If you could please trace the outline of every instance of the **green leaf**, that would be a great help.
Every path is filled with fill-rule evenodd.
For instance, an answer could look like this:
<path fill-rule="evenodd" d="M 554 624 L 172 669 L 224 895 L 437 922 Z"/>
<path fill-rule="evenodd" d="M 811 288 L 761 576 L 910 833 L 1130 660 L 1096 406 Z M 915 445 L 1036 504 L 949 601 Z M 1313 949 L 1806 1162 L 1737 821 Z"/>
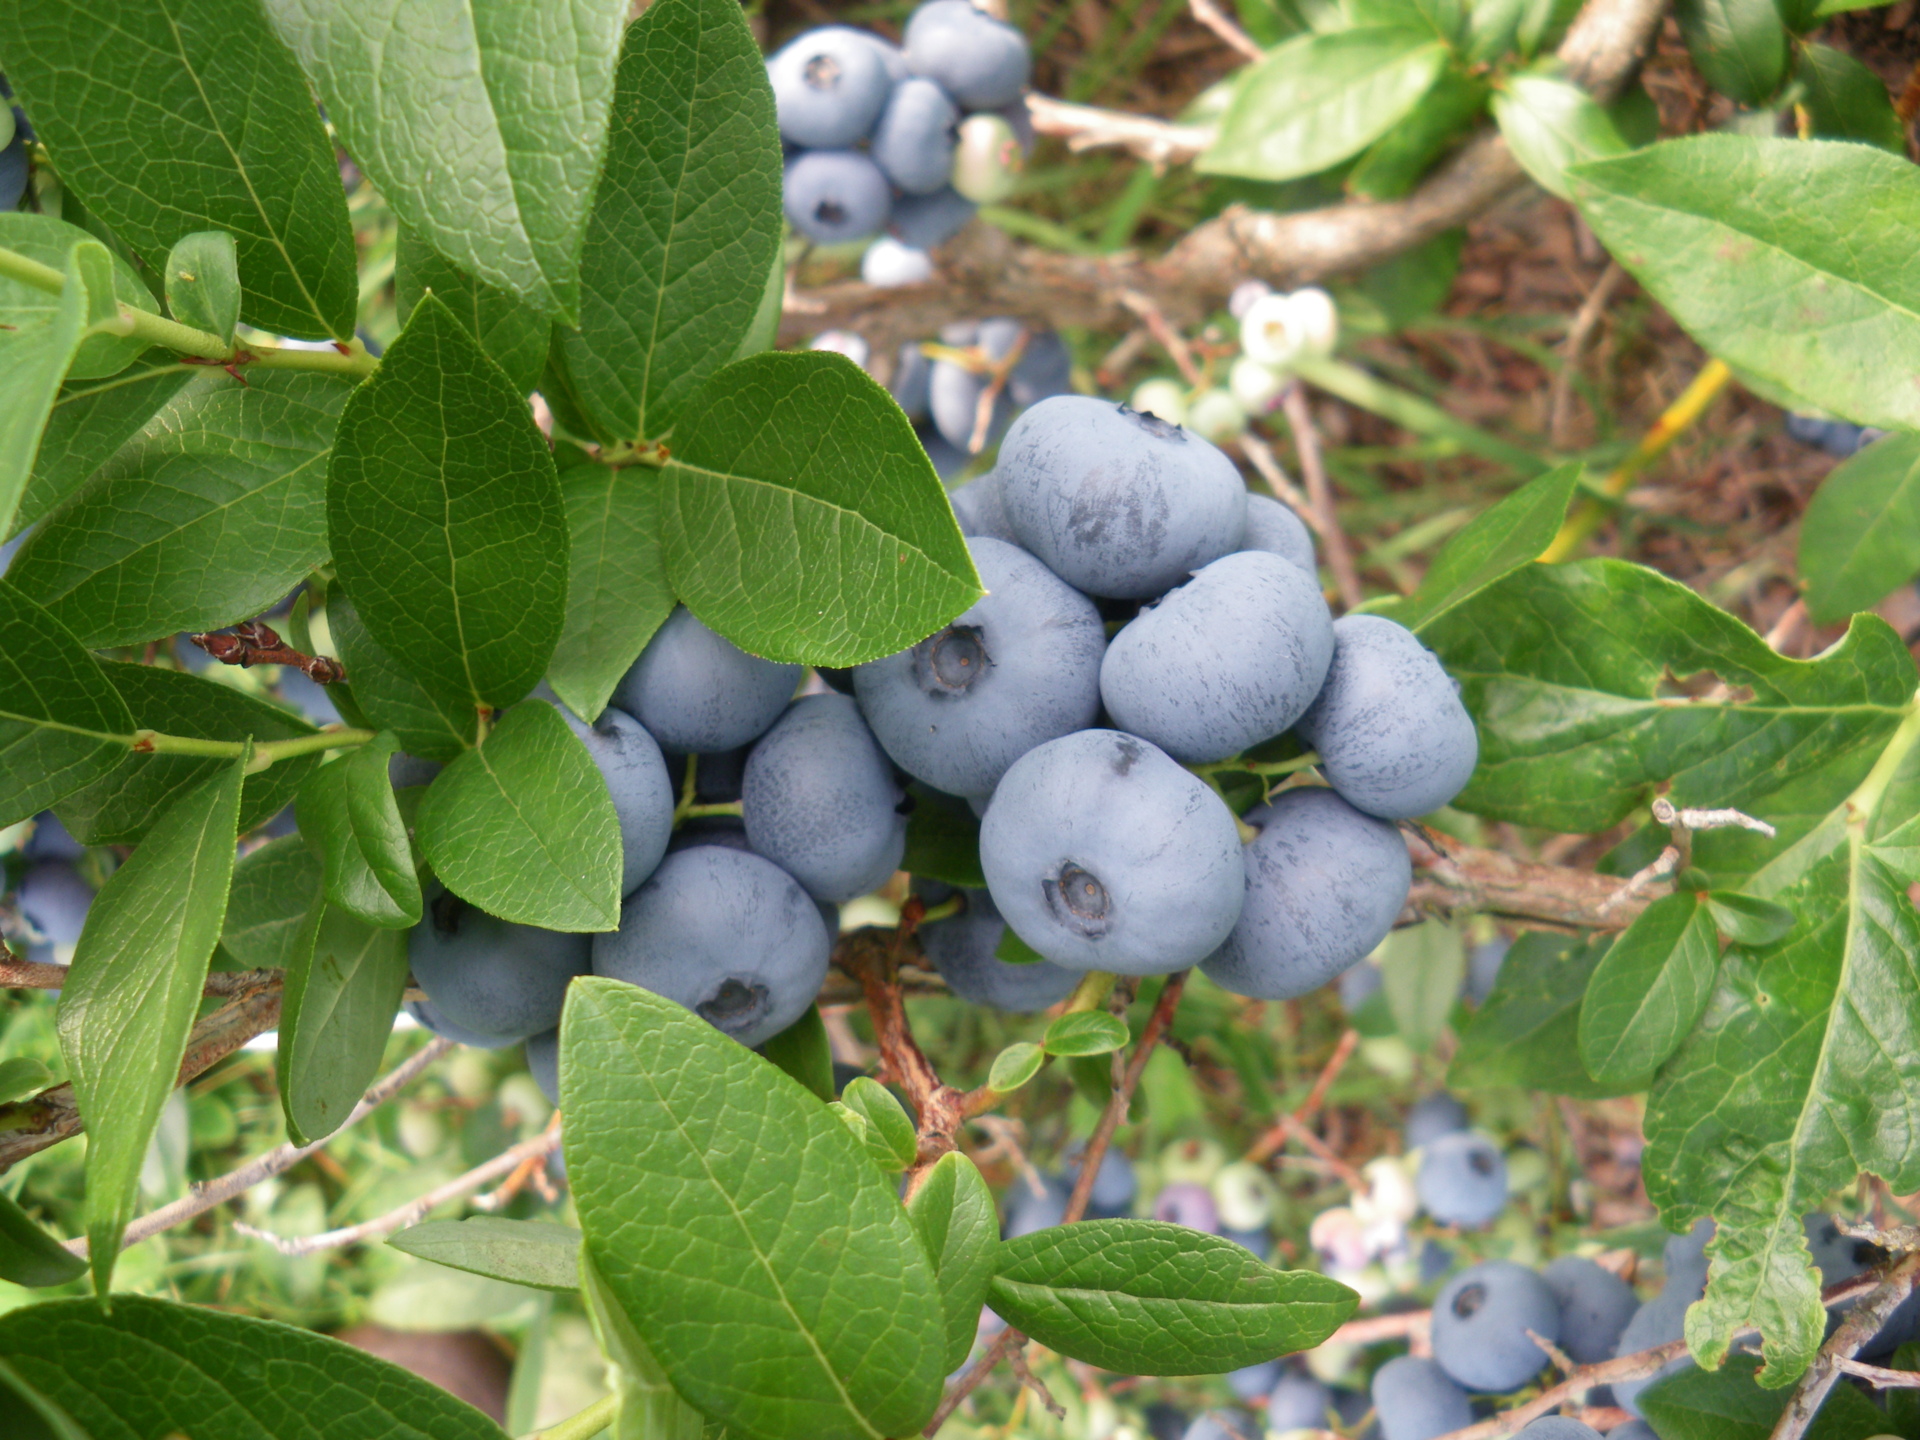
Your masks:
<path fill-rule="evenodd" d="M 1803 515 L 1799 544 L 1798 566 L 1805 580 L 1808 609 L 1816 623 L 1829 624 L 1854 612 L 1872 607 L 1920 571 L 1920 433 L 1893 434 L 1859 451 L 1829 474 Z"/>
<path fill-rule="evenodd" d="M 606 1357 L 619 1407 L 611 1433 L 615 1440 L 727 1440 L 728 1431 L 712 1424 L 682 1398 L 610 1290 L 588 1253 L 577 1251 L 582 1296 L 601 1352 Z"/>
<path fill-rule="evenodd" d="M 1920 921 L 1896 858 L 1880 854 L 1874 841 L 1898 834 L 1920 808 L 1920 716 L 1905 719 L 1861 784 L 1834 800 L 1830 813 L 1741 884 L 1742 891 L 1783 906 L 1797 917 L 1793 932 L 1761 953 L 1730 952 L 1700 1024 L 1662 1071 L 1646 1109 L 1647 1186 L 1667 1225 L 1684 1225 L 1709 1212 L 1718 1223 L 1708 1294 L 1686 1317 L 1689 1347 L 1710 1369 L 1725 1359 L 1732 1334 L 1747 1324 L 1761 1329 L 1768 1361 L 1762 1384 L 1785 1385 L 1803 1370 L 1825 1338 L 1825 1315 L 1801 1227 L 1801 1216 L 1869 1170 L 1901 1193 L 1920 1176 Z"/>
<path fill-rule="evenodd" d="M 1705 135 L 1660 143 L 1633 154 L 1584 164 L 1571 173 L 1577 205 L 1605 245 L 1707 350 L 1783 395 L 1865 424 L 1920 429 L 1920 390 L 1909 379 L 1920 367 L 1920 277 L 1911 263 L 1910 237 L 1920 225 L 1920 174 L 1901 159 L 1860 144 Z"/>
<path fill-rule="evenodd" d="M 426 859 L 449 890 L 501 919 L 568 932 L 615 930 L 620 920 L 621 836 L 611 797 L 590 754 L 552 706 L 537 701 L 508 711 L 480 747 L 465 752 L 436 777 L 419 807 L 415 836 Z"/>
<path fill-rule="evenodd" d="M 1428 30 L 1451 46 L 1463 38 L 1466 15 L 1463 0 L 1344 0 L 1341 9 L 1353 27 L 1399 27 Z"/>
<path fill-rule="evenodd" d="M 1382 987 L 1399 1036 L 1418 1052 L 1430 1049 L 1444 1030 L 1466 974 L 1465 948 L 1459 931 L 1444 921 L 1434 920 L 1392 931 L 1376 952 L 1383 979 Z"/>
<path fill-rule="evenodd" d="M 436 694 L 471 705 L 505 706 L 523 697 L 543 675 L 563 624 L 567 578 L 567 531 L 552 457 L 525 401 L 444 304 L 429 296 L 416 305 L 407 328 L 388 350 L 377 373 L 354 392 L 341 417 L 328 480 L 327 514 L 335 567 L 371 638 Z"/>
<path fill-rule="evenodd" d="M 1646 1388 L 1638 1400 L 1663 1440 L 1769 1440 L 1789 1398 L 1781 1389 L 1764 1389 L 1755 1380 L 1756 1358 L 1737 1354 L 1716 1372 L 1688 1366 Z M 1833 1387 L 1805 1433 L 1809 1440 L 1865 1440 L 1888 1432 L 1888 1417 L 1863 1394 L 1843 1384 Z"/>
<path fill-rule="evenodd" d="M 327 618 L 334 645 L 347 668 L 352 698 L 375 726 L 394 732 L 407 752 L 430 760 L 447 761 L 463 753 L 477 740 L 478 719 L 475 707 L 427 691 L 411 670 L 387 654 L 367 633 L 353 604 L 337 592 L 328 599 Z"/>
<path fill-rule="evenodd" d="M 829 1113 L 843 1124 L 869 1162 L 882 1174 L 889 1177 L 897 1176 L 911 1165 L 911 1161 L 903 1160 L 887 1138 L 867 1120 L 863 1114 L 836 1100 L 826 1107 Z"/>
<path fill-rule="evenodd" d="M 390 731 L 375 740 L 313 770 L 301 787 L 298 803 L 299 829 L 322 858 L 327 899 L 349 915 L 369 925 L 390 928 L 414 926 L 422 919 L 422 897 L 407 831 L 388 776 L 388 759 L 400 746 Z"/>
<path fill-rule="evenodd" d="M 83 248 L 96 251 L 103 262 L 107 251 L 95 241 L 85 240 L 76 244 L 66 263 L 65 285 L 56 307 L 41 317 L 0 325 L 0 534 L 12 533 L 12 521 L 28 486 L 45 428 L 63 380 L 84 339 L 89 320 L 89 290 L 80 265 Z"/>
<path fill-rule="evenodd" d="M 1043 1047 L 1027 1042 L 1015 1042 L 1002 1049 L 992 1063 L 988 1079 L 988 1088 L 1003 1094 L 1019 1089 L 1031 1080 L 1048 1058 Z"/>
<path fill-rule="evenodd" d="M 1348 175 L 1347 188 L 1355 195 L 1376 200 L 1397 199 L 1409 193 L 1434 163 L 1484 111 L 1490 91 L 1482 79 L 1447 68 L 1404 119 L 1373 143 Z"/>
<path fill-rule="evenodd" d="M 713 376 L 689 405 L 664 476 L 661 511 L 667 570 L 675 591 L 702 621 L 749 652 L 776 661 L 846 666 L 900 651 L 935 631 L 984 593 L 946 496 L 909 423 L 888 394 L 847 358 L 825 352 L 765 354 L 734 363 Z"/>
<path fill-rule="evenodd" d="M 784 247 L 775 247 L 755 311 L 746 331 L 731 358 L 736 361 L 773 349 L 776 345 L 785 292 L 786 270 Z"/>
<path fill-rule="evenodd" d="M 1510 76 L 1493 97 L 1492 112 L 1515 158 L 1538 184 L 1561 199 L 1570 198 L 1566 170 L 1572 164 L 1628 152 L 1630 147 L 1607 112 L 1579 85 L 1552 73 L 1523 73 Z"/>
<path fill-rule="evenodd" d="M 987 1302 L 1014 1327 L 1061 1354 L 1121 1373 L 1162 1375 L 1217 1374 L 1318 1345 L 1352 1312 L 1359 1300 L 1348 1288 L 1318 1274 L 1275 1270 L 1232 1241 L 1162 1222 L 1116 1219 L 1054 1227 L 1004 1242 Z"/>
<path fill-rule="evenodd" d="M 1537 931 L 1524 933 L 1515 940 L 1502 965 L 1493 992 L 1468 1021 L 1447 1073 L 1448 1086 L 1459 1089 L 1517 1087 L 1588 1099 L 1628 1092 L 1623 1087 L 1603 1085 L 1587 1073 L 1580 1060 L 1579 1018 L 1588 981 L 1606 951 L 1610 936 L 1587 939 Z"/>
<path fill-rule="evenodd" d="M 1049 1055 L 1060 1057 L 1075 1057 L 1107 1054 L 1123 1047 L 1129 1040 L 1129 1029 L 1124 1019 L 1104 1011 L 1083 1011 L 1060 1016 L 1050 1023 L 1043 1038 L 1042 1046 Z"/>
<path fill-rule="evenodd" d="M 958 1152 L 948 1152 L 934 1164 L 907 1203 L 907 1213 L 932 1263 L 946 1318 L 946 1350 L 942 1366 L 950 1373 L 963 1365 L 975 1340 L 980 1315 L 995 1268 L 999 1249 L 999 1218 L 992 1195 L 974 1162 Z"/>
<path fill-rule="evenodd" d="M 1736 891 L 1714 890 L 1705 893 L 1703 900 L 1718 929 L 1736 944 L 1752 947 L 1765 947 L 1784 937 L 1794 926 L 1794 914 L 1784 907 Z"/>
<path fill-rule="evenodd" d="M 298 834 L 278 838 L 248 852 L 235 866 L 220 944 L 237 968 L 295 968 L 310 956 L 323 902 L 321 864 Z"/>
<path fill-rule="evenodd" d="M 842 1125 L 804 1088 L 672 1002 L 619 982 L 586 976 L 574 982 L 562 1027 L 566 1159 L 589 1258 L 616 1303 L 680 1393 L 713 1420 L 751 1435 L 804 1435 L 821 1440 L 875 1440 L 917 1432 L 932 1413 L 940 1394 L 946 1328 L 931 1265 L 889 1183 L 868 1163 Z"/>
<path fill-rule="evenodd" d="M 0 824 L 11 824 L 26 818 L 108 774 L 129 758 L 128 739 L 135 728 L 132 713 L 96 659 L 63 624 L 0 578 Z"/>
<path fill-rule="evenodd" d="M 1591 977 L 1581 1011 L 1579 1029 L 1580 1054 L 1585 1067 L 1600 1083 L 1642 1087 L 1696 1025 L 1711 993 L 1720 956 L 1713 915 L 1694 893 L 1683 890 L 1653 901 L 1613 943 Z"/>
<path fill-rule="evenodd" d="M 175 1435 L 234 1437 L 238 1440 L 367 1440 L 371 1436 L 427 1440 L 504 1440 L 503 1432 L 478 1411 L 428 1381 L 322 1334 L 267 1320 L 124 1294 L 107 1310 L 91 1300 L 60 1301 L 18 1309 L 0 1318 L 0 1350 L 19 1374 L 100 1440 Z"/>
<path fill-rule="evenodd" d="M 45 521 L 16 557 L 8 577 L 70 625 L 92 647 L 128 645 L 185 631 L 212 630 L 254 617 L 272 606 L 328 556 L 326 472 L 334 431 L 352 386 L 337 377 L 295 372 L 257 371 L 244 384 L 217 370 L 205 370 L 171 399 L 139 436 L 103 465 L 88 485 Z"/>
<path fill-rule="evenodd" d="M 1785 77 L 1787 62 L 1787 34 L 1773 0 L 1675 0 L 1675 17 L 1695 64 L 1711 86 L 1741 104 L 1758 105 L 1774 94 Z"/>
<path fill-rule="evenodd" d="M 131 711 L 136 727 L 177 736 L 234 741 L 251 738 L 259 742 L 313 735 L 315 728 L 280 706 L 186 672 L 111 661 L 102 668 Z M 64 825 L 86 845 L 138 843 L 177 799 L 228 768 L 231 761 L 215 757 L 131 753 L 112 772 L 57 801 L 56 809 Z M 265 821 L 289 803 L 320 756 L 295 756 L 247 778 L 238 815 L 242 833 Z"/>
<path fill-rule="evenodd" d="M 49 216 L 22 211 L 0 212 L 0 246 L 64 273 L 75 245 L 99 243 L 88 231 Z M 67 371 L 69 379 L 91 379 L 114 375 L 128 366 L 146 347 L 146 342 L 131 337 L 102 333 L 85 337 Z M 0 317 L 8 324 L 24 326 L 53 322 L 65 303 L 65 291 L 58 295 L 7 277 L 0 277 Z M 121 304 L 158 314 L 159 305 L 133 268 L 119 257 L 111 254 L 114 298 Z M 89 296 L 89 310 L 104 297 Z"/>
<path fill-rule="evenodd" d="M 31 477 L 9 530 L 14 534 L 50 513 L 75 492 L 155 417 L 190 379 L 206 373 L 203 368 L 179 363 L 171 352 L 155 349 L 145 353 L 114 377 L 68 381 L 55 401 L 42 434 Z"/>
<path fill-rule="evenodd" d="M 343 142 L 401 219 L 463 270 L 547 314 L 574 320 L 580 297 L 580 250 L 591 198 L 603 158 L 615 63 L 628 0 L 580 0 L 564 6 L 529 5 L 517 0 L 477 0 L 450 12 L 422 12 L 404 0 L 265 0 L 264 10 L 313 80 Z"/>
<path fill-rule="evenodd" d="M 1860 141 L 1904 156 L 1906 126 L 1895 110 L 1887 86 L 1873 71 L 1846 53 L 1821 44 L 1808 44 L 1799 50 L 1795 73 L 1806 89 L 1804 102 L 1815 137 Z"/>
<path fill-rule="evenodd" d="M 211 230 L 184 235 L 173 247 L 165 263 L 164 282 L 168 308 L 175 321 L 214 334 L 231 345 L 238 320 L 242 296 L 234 237 L 225 231 Z"/>
<path fill-rule="evenodd" d="M 559 479 L 569 532 L 570 569 L 564 625 L 546 676 L 552 689 L 577 716 L 598 717 L 618 683 L 675 605 L 659 543 L 660 476 L 646 468 L 585 465 L 568 468 Z"/>
<path fill-rule="evenodd" d="M 800 1019 L 759 1047 L 764 1057 L 825 1102 L 832 1103 L 836 1099 L 834 1070 L 829 1040 L 817 1005 L 810 1005 Z"/>
<path fill-rule="evenodd" d="M 86 1262 L 71 1254 L 36 1224 L 10 1196 L 0 1192 L 0 1279 L 29 1288 L 44 1288 L 69 1283 L 87 1272 Z"/>
<path fill-rule="evenodd" d="M 1571 462 L 1534 478 L 1481 514 L 1454 536 L 1433 560 L 1414 595 L 1385 613 L 1417 633 L 1508 575 L 1533 563 L 1557 534 L 1582 473 L 1580 465 Z"/>
<path fill-rule="evenodd" d="M 1366 148 L 1409 114 L 1447 66 L 1448 46 L 1417 29 L 1373 26 L 1302 36 L 1281 45 L 1253 66 L 1235 92 L 1213 142 L 1196 163 L 1201 172 L 1265 180 L 1287 180 L 1317 173 Z"/>
<path fill-rule="evenodd" d="M 54 1079 L 53 1072 L 39 1060 L 24 1056 L 16 1056 L 0 1061 L 0 1103 L 9 1103 L 29 1095 L 52 1084 Z"/>
<path fill-rule="evenodd" d="M 535 388 L 546 363 L 552 326 L 544 317 L 507 293 L 476 279 L 439 253 L 409 225 L 398 226 L 394 274 L 396 307 L 404 325 L 422 296 L 429 292 L 446 305 L 483 350 L 501 366 L 513 387 L 523 394 Z"/>
<path fill-rule="evenodd" d="M 1464 49 L 1466 58 L 1470 64 L 1487 64 L 1502 58 L 1512 49 L 1523 17 L 1529 7 L 1529 0 L 1471 0 L 1468 13 L 1468 32 Z"/>
<path fill-rule="evenodd" d="M 0 1360 L 0 1421 L 9 1427 L 8 1433 L 20 1435 L 23 1440 L 93 1440 L 67 1413 L 26 1382 L 15 1369 L 4 1360 Z"/>
<path fill-rule="evenodd" d="M 914 782 L 907 789 L 912 801 L 901 868 L 913 875 L 971 889 L 985 889 L 985 881 L 979 859 L 979 821 L 965 801 Z"/>
<path fill-rule="evenodd" d="M 408 978 L 407 937 L 403 931 L 372 925 L 330 905 L 321 912 L 312 948 L 295 953 L 288 968 L 276 1060 L 276 1077 L 290 1137 L 298 1144 L 309 1144 L 339 1129 L 377 1075 Z"/>
<path fill-rule="evenodd" d="M 109 877 L 94 901 L 56 1010 L 59 1037 L 89 1141 L 86 1157 L 87 1234 L 96 1289 L 104 1297 L 137 1196 L 140 1170 L 164 1103 L 173 1090 L 213 951 L 220 936 L 233 868 L 244 761 L 228 762 L 169 806 L 139 849 Z"/>
<path fill-rule="evenodd" d="M 411 1255 L 455 1269 L 529 1287 L 564 1292 L 579 1290 L 581 1232 L 567 1225 L 475 1215 L 460 1221 L 430 1221 L 408 1227 L 390 1238 L 388 1244 Z"/>
<path fill-rule="evenodd" d="M 0 6 L 1 61 L 20 101 L 32 116 L 62 178 L 146 265 L 159 272 L 174 244 L 193 231 L 220 230 L 233 234 L 243 292 L 242 319 L 273 334 L 351 338 L 357 298 L 353 239 L 332 146 L 294 63 L 275 40 L 259 7 L 246 0 L 179 0 L 114 9 L 111 43 L 104 43 L 101 14 L 80 0 L 5 0 Z"/>
<path fill-rule="evenodd" d="M 1480 768 L 1455 805 L 1472 812 L 1570 833 L 1592 833 L 1608 828 L 1651 800 L 1654 786 L 1669 779 L 1677 806 L 1732 806 L 1775 822 L 1789 841 L 1859 780 L 1903 714 L 1917 681 L 1913 661 L 1892 629 L 1872 616 L 1857 617 L 1843 640 L 1811 662 L 1781 658 L 1761 637 L 1687 588 L 1639 566 L 1598 560 L 1520 569 L 1427 627 L 1422 637 L 1457 679 L 1480 734 Z M 1696 853 L 1709 872 L 1756 863 L 1776 846 L 1744 831 L 1702 835 Z"/>
<path fill-rule="evenodd" d="M 867 1122 L 881 1143 L 903 1169 L 916 1159 L 918 1141 L 914 1121 L 890 1091 L 869 1076 L 858 1076 L 847 1082 L 840 1101 Z"/>
<path fill-rule="evenodd" d="M 734 0 L 658 0 L 628 31 L 619 67 L 608 148 L 581 259 L 580 326 L 560 334 L 568 372 L 587 414 L 605 434 L 631 440 L 666 437 L 706 379 L 735 356 L 760 306 L 766 277 L 781 247 L 781 149 L 764 62 L 742 11 Z"/>

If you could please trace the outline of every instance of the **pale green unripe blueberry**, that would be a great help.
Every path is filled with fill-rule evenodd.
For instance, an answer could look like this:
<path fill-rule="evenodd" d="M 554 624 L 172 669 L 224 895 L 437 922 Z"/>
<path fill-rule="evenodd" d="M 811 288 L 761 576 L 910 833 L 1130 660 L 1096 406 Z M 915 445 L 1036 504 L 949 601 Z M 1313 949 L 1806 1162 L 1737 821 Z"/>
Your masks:
<path fill-rule="evenodd" d="M 1262 1168 L 1245 1161 L 1237 1161 L 1224 1166 L 1214 1177 L 1210 1187 L 1221 1223 L 1230 1230 L 1248 1231 L 1263 1229 L 1271 1222 L 1277 1201 L 1277 1191 L 1272 1180 Z"/>
<path fill-rule="evenodd" d="M 978 204 L 994 204 L 1013 195 L 1025 166 L 1025 153 L 1013 126 L 999 114 L 981 113 L 970 116 L 959 125 L 951 185 L 961 196 Z"/>
<path fill-rule="evenodd" d="M 1160 1157 L 1161 1181 L 1165 1184 L 1184 1183 L 1208 1185 L 1227 1163 L 1224 1149 L 1215 1141 L 1205 1138 L 1193 1138 L 1174 1142 L 1163 1151 Z"/>
<path fill-rule="evenodd" d="M 1244 355 L 1235 360 L 1229 372 L 1229 387 L 1233 396 L 1249 415 L 1257 416 L 1269 413 L 1278 403 L 1290 378 L 1285 372 Z"/>
<path fill-rule="evenodd" d="M 1217 445 L 1233 441 L 1246 431 L 1249 414 L 1237 398 L 1227 391 L 1215 388 L 1202 391 L 1189 405 L 1186 426 L 1205 439 Z"/>
<path fill-rule="evenodd" d="M 1185 424 L 1188 416 L 1187 390 L 1179 381 L 1165 377 L 1155 377 L 1141 383 L 1134 391 L 1128 403 L 1132 409 L 1142 413 L 1149 413 L 1171 424 Z"/>

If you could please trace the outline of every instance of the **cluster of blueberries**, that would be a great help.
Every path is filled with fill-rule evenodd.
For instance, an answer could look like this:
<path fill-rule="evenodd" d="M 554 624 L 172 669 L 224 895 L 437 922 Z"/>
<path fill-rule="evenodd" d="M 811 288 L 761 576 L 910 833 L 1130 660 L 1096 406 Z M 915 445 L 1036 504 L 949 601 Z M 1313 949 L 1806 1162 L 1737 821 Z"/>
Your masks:
<path fill-rule="evenodd" d="M 913 284 L 932 276 L 929 251 L 965 226 L 978 205 L 1006 198 L 1022 170 L 1034 136 L 1022 101 L 1032 59 L 1021 32 L 960 0 L 930 0 L 911 15 L 900 47 L 869 31 L 838 25 L 807 30 L 766 62 L 785 150 L 784 209 L 795 230 L 816 243 L 837 244 L 880 236 L 863 260 L 863 275 L 871 284 Z"/>

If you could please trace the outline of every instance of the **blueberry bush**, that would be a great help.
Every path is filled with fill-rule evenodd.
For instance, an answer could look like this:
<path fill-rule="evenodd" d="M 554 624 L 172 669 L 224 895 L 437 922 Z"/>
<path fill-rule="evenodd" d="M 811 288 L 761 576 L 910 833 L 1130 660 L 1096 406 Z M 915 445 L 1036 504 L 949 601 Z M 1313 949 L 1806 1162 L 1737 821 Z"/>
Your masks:
<path fill-rule="evenodd" d="M 1071 7 L 939 0 L 849 11 L 703 0 L 407 5 L 388 0 L 0 0 L 0 932 L 0 1435 L 60 1440 L 547 1436 L 762 1440 L 1749 1437 L 1920 1438 L 1920 682 L 1911 645 L 1920 557 L 1920 70 L 1887 84 L 1913 5 L 1849 16 L 1847 0 L 1299 0 Z M 1747 529 L 1715 577 L 1666 561 L 1645 487 L 1737 403 L 1743 443 L 1838 459 L 1797 518 L 1797 551 Z M 1446 308 L 1474 225 L 1530 203 L 1596 268 L 1558 347 Z M 1691 367 L 1651 404 L 1596 379 L 1583 351 L 1622 305 Z M 1468 333 L 1553 379 L 1531 419 L 1475 403 L 1433 357 Z M 461 1331 L 494 1385 L 456 1385 L 393 1337 Z M 1159 65 L 1171 115 L 1095 103 Z"/>

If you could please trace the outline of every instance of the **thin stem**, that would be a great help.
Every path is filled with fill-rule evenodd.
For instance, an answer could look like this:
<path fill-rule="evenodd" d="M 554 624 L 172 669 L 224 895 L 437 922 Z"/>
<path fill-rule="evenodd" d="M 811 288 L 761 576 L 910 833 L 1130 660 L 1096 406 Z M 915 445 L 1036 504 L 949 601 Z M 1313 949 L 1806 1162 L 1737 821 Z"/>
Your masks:
<path fill-rule="evenodd" d="M 1110 972 L 1088 971 L 1068 999 L 1062 1013 L 1068 1014 L 1092 1011 L 1103 1007 L 1114 987 L 1117 977 Z"/>
<path fill-rule="evenodd" d="M 270 1233 L 240 1222 L 233 1223 L 236 1232 L 263 1241 L 283 1255 L 299 1256 L 365 1242 L 421 1222 L 435 1208 L 476 1191 L 495 1179 L 513 1172 L 528 1158 L 545 1158 L 561 1144 L 560 1115 L 557 1111 L 539 1136 L 515 1145 L 478 1166 L 387 1213 L 361 1223 L 310 1236 L 288 1237 Z"/>
<path fill-rule="evenodd" d="M 1332 488 L 1305 391 L 1297 381 L 1283 391 L 1282 404 L 1295 444 L 1310 499 L 1320 522 L 1318 526 L 1329 566 L 1344 608 L 1351 610 L 1360 604 L 1364 596 L 1346 537 L 1339 525 Z"/>
<path fill-rule="evenodd" d="M 678 819 L 686 819 L 717 816 L 732 816 L 737 817 L 743 815 L 743 801 L 732 801 L 690 805 L 678 814 Z"/>
<path fill-rule="evenodd" d="M 686 755 L 680 796 L 671 820 L 672 828 L 677 829 L 694 810 L 697 793 L 697 755 L 690 753 Z"/>
<path fill-rule="evenodd" d="M 372 374 L 380 363 L 356 340 L 345 350 L 306 351 L 267 346 L 256 350 L 230 345 L 221 337 L 122 303 L 112 331 L 176 352 L 219 363 L 339 374 L 359 378 Z M 65 291 L 64 273 L 18 253 L 0 247 L 0 275 L 56 296 Z"/>
<path fill-rule="evenodd" d="M 1582 499 L 1547 549 L 1538 558 L 1543 563 L 1559 563 L 1572 557 L 1587 541 L 1612 510 L 1610 502 L 1625 496 L 1635 478 L 1667 450 L 1703 413 L 1733 377 L 1730 370 L 1721 360 L 1711 360 L 1650 428 L 1630 453 L 1600 485 L 1607 501 L 1590 496 Z"/>
<path fill-rule="evenodd" d="M 601 1433 L 614 1423 L 619 1411 L 619 1395 L 615 1393 L 604 1397 L 584 1409 L 546 1429 L 524 1438 L 524 1440 L 586 1440 Z"/>
<path fill-rule="evenodd" d="M 1303 380 L 1317 388 L 1412 432 L 1454 442 L 1459 449 L 1513 467 L 1531 476 L 1548 467 L 1543 458 L 1520 446 L 1491 435 L 1414 394 L 1387 383 L 1367 371 L 1336 359 L 1296 361 L 1295 368 Z"/>
<path fill-rule="evenodd" d="M 323 730 L 315 734 L 253 744 L 251 772 L 264 770 L 277 761 L 317 752 L 363 745 L 376 738 L 373 730 L 343 729 Z M 165 734 L 142 729 L 126 740 L 130 748 L 139 753 L 169 754 L 221 758 L 238 758 L 247 753 L 248 742 L 215 740 Z"/>
<path fill-rule="evenodd" d="M 321 1148 L 386 1102 L 454 1047 L 453 1041 L 437 1036 L 371 1087 L 338 1129 L 307 1145 L 284 1144 L 215 1179 L 192 1187 L 189 1194 L 132 1222 L 121 1237 L 123 1250 L 240 1195 L 265 1180 L 287 1170 Z M 82 1259 L 88 1255 L 88 1240 L 83 1236 L 64 1242 L 65 1248 Z"/>

